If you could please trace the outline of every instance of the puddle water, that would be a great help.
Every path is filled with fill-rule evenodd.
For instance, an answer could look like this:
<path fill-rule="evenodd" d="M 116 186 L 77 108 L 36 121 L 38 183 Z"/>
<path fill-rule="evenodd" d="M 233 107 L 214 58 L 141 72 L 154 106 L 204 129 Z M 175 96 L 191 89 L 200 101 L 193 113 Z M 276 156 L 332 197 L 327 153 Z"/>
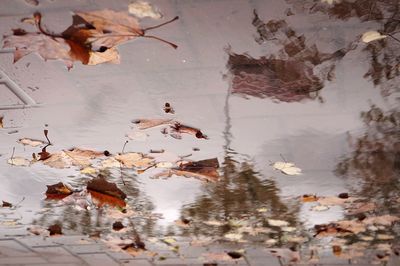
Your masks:
<path fill-rule="evenodd" d="M 400 41 L 395 37 L 400 27 L 397 1 L 331 1 L 278 1 L 272 10 L 262 1 L 236 1 L 228 5 L 225 0 L 183 3 L 178 8 L 168 1 L 158 3 L 170 17 L 180 14 L 181 20 L 158 31 L 180 45 L 177 51 L 150 40 L 137 40 L 121 47 L 121 65 L 77 66 L 67 72 L 60 62 L 44 62 L 34 54 L 13 65 L 11 54 L 1 54 L 1 68 L 23 88 L 38 88 L 33 91 L 25 90 L 42 106 L 38 108 L 2 111 L 4 128 L 0 130 L 0 199 L 14 203 L 21 202 L 16 210 L 1 209 L 1 230 L 5 235 L 13 228 L 24 228 L 33 224 L 46 227 L 57 222 L 61 223 L 65 232 L 75 234 L 105 233 L 112 231 L 112 223 L 121 220 L 132 225 L 135 231 L 143 237 L 178 236 L 222 238 L 268 244 L 272 246 L 289 246 L 301 242 L 304 247 L 325 242 L 315 235 L 345 233 L 349 243 L 396 243 L 400 238 L 399 223 L 373 221 L 363 224 L 362 220 L 385 215 L 399 216 L 400 118 L 398 95 Z M 16 143 L 19 138 L 44 139 L 43 131 L 46 127 L 53 145 L 46 149 L 51 153 L 75 147 L 112 152 L 141 152 L 164 162 L 175 162 L 181 159 L 194 161 L 217 158 L 219 179 L 213 182 L 180 176 L 155 178 L 161 169 L 151 168 L 143 172 L 115 167 L 104 172 L 108 180 L 125 192 L 129 219 L 120 214 L 120 209 L 108 206 L 87 208 L 85 195 L 69 204 L 62 201 L 45 200 L 46 185 L 63 182 L 78 190 L 83 190 L 94 175 L 80 173 L 79 167 L 57 169 L 38 163 L 26 167 L 12 166 L 6 162 L 12 156 L 31 158 L 31 154 L 41 152 L 42 146 L 34 148 Z M 208 139 L 198 138 L 190 134 L 174 134 L 168 125 L 142 130 L 131 119 L 172 119 L 199 129 Z M 272 166 L 277 161 L 292 162 L 303 171 L 301 175 L 286 175 Z M 354 227 L 331 225 L 330 230 L 314 226 L 341 220 L 351 220 L 366 227 L 354 234 Z M 368 30 L 379 30 L 386 38 L 368 43 L 361 42 L 360 36 Z M 8 33 L 19 17 L 0 17 L 2 34 Z M 336 197 L 342 193 L 340 202 L 310 202 L 303 196 Z M 169 102 L 176 113 L 164 113 L 164 103 Z M 348 195 L 359 201 L 344 204 L 341 200 Z M 49 20 L 60 11 L 48 11 Z M 0 91 L 0 99 L 7 96 L 9 92 Z M 162 128 L 168 128 L 170 134 L 162 134 Z M 166 152 L 149 154 L 150 149 Z"/>

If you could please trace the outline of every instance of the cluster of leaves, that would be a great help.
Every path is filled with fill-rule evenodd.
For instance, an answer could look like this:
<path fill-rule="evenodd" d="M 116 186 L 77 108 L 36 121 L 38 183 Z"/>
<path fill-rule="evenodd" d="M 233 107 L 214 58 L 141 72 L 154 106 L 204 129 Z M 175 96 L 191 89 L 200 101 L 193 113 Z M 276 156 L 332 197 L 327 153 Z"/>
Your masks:
<path fill-rule="evenodd" d="M 137 19 L 126 12 L 120 12 L 106 9 L 104 10 L 85 12 L 75 12 L 72 25 L 59 34 L 53 33 L 47 30 L 42 24 L 42 15 L 38 12 L 33 15 L 33 18 L 26 18 L 21 21 L 34 24 L 38 32 L 29 32 L 20 28 L 13 30 L 13 34 L 4 37 L 4 48 L 15 48 L 14 57 L 14 62 L 33 52 L 37 52 L 43 59 L 48 60 L 60 59 L 65 63 L 68 69 L 72 68 L 74 61 L 79 61 L 83 64 L 88 65 L 95 65 L 107 62 L 114 63 L 119 63 L 120 59 L 116 46 L 135 38 L 139 37 L 156 39 L 162 41 L 175 48 L 178 47 L 174 44 L 166 41 L 154 36 L 146 35 L 146 32 L 152 29 L 157 28 L 178 19 L 178 17 L 156 26 L 145 28 L 141 28 Z"/>

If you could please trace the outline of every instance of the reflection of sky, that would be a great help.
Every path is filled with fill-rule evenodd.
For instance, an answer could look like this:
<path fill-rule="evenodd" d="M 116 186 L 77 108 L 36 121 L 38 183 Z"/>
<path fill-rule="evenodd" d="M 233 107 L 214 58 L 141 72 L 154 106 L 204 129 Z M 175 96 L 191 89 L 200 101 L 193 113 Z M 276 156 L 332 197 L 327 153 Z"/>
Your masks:
<path fill-rule="evenodd" d="M 0 54 L 0 66 L 24 89 L 37 86 L 39 90 L 27 91 L 35 100 L 44 104 L 42 108 L 23 110 L 5 111 L 5 124 L 19 127 L 19 133 L 10 135 L 7 128 L 0 131 L 0 176 L 3 180 L 0 186 L 0 195 L 10 202 L 17 202 L 26 195 L 25 208 L 39 209 L 45 186 L 62 180 L 69 181 L 68 175 L 73 171 L 62 171 L 39 167 L 21 168 L 7 166 L 5 159 L 11 156 L 12 147 L 16 146 L 16 155 L 30 156 L 35 149 L 22 147 L 14 142 L 21 137 L 43 138 L 42 131 L 44 124 L 49 124 L 50 138 L 55 143 L 54 150 L 76 146 L 101 150 L 120 151 L 133 118 L 171 117 L 199 128 L 211 139 L 199 140 L 187 135 L 181 140 L 162 136 L 158 128 L 149 131 L 148 142 L 130 141 L 126 150 L 147 152 L 151 149 L 164 149 L 180 155 L 192 153 L 195 160 L 223 156 L 225 117 L 223 112 L 225 96 L 229 86 L 229 78 L 225 80 L 227 56 L 223 49 L 229 45 L 236 54 L 246 52 L 255 57 L 266 54 L 271 51 L 268 44 L 260 45 L 254 41 L 255 29 L 251 24 L 252 10 L 256 8 L 261 19 L 281 18 L 287 6 L 281 1 L 267 6 L 263 0 L 256 1 L 227 0 L 223 1 L 179 1 L 179 6 L 173 1 L 161 1 L 157 3 L 167 19 L 179 15 L 179 21 L 158 30 L 153 33 L 178 44 L 179 48 L 175 50 L 153 40 L 139 39 L 119 47 L 122 60 L 120 65 L 102 65 L 90 67 L 77 64 L 69 73 L 61 62 L 44 62 L 35 55 L 30 55 L 13 66 L 11 54 Z M 314 193 L 328 195 L 346 191 L 346 183 L 334 175 L 332 171 L 339 157 L 347 152 L 346 131 L 358 132 L 361 127 L 360 112 L 369 108 L 369 100 L 381 106 L 389 104 L 382 101 L 378 90 L 362 77 L 367 69 L 366 57 L 359 53 L 360 49 L 349 54 L 337 64 L 336 80 L 327 83 L 321 94 L 325 102 L 307 101 L 300 103 L 274 103 L 268 99 L 255 99 L 247 100 L 234 95 L 229 100 L 232 129 L 232 143 L 231 148 L 254 159 L 257 169 L 263 177 L 276 179 L 283 196 L 288 197 Z M 172 178 L 168 180 L 153 180 L 143 178 L 142 190 L 150 197 L 156 207 L 155 211 L 164 215 L 161 224 L 166 225 L 179 217 L 182 205 L 193 201 L 202 186 L 197 180 Z M 333 29 L 324 15 L 306 16 L 299 14 L 285 18 L 290 25 L 320 47 L 320 51 L 333 51 L 369 27 L 351 22 L 336 23 Z M 80 1 L 72 1 L 69 7 L 54 8 L 63 1 L 45 3 L 41 10 L 46 11 L 46 25 L 61 29 L 60 23 L 69 23 L 71 10 L 86 9 Z M 1 13 L 9 9 L 8 16 L 0 18 L 0 33 L 5 34 L 15 27 L 20 16 L 13 17 L 12 14 L 28 14 L 32 11 L 20 1 L 7 0 L 2 4 Z M 270 161 L 281 160 L 280 154 L 303 169 L 304 175 L 290 178 L 272 170 L 269 165 Z M 325 213 L 312 213 L 304 205 L 300 215 L 304 221 L 313 224 L 341 217 L 340 212 L 332 209 Z M 89 9 L 111 5 L 115 8 L 126 9 L 126 1 L 99 1 Z M 168 100 L 177 112 L 173 117 L 163 113 L 162 107 Z M 151 25 L 154 21 L 144 20 L 142 24 Z M 192 152 L 193 147 L 201 148 L 199 152 Z"/>

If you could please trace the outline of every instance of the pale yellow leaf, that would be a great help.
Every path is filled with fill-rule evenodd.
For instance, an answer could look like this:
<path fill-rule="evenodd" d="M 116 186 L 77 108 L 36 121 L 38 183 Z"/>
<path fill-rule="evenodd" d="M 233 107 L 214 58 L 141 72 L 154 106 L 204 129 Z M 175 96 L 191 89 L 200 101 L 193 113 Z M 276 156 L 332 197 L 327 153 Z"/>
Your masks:
<path fill-rule="evenodd" d="M 15 157 L 8 159 L 7 163 L 13 165 L 18 166 L 29 166 L 31 162 L 27 159 L 22 157 Z"/>
<path fill-rule="evenodd" d="M 383 39 L 387 37 L 387 35 L 383 35 L 376 31 L 367 31 L 361 37 L 363 42 L 368 43 L 377 40 Z"/>
<path fill-rule="evenodd" d="M 36 140 L 28 138 L 21 138 L 23 139 L 19 139 L 18 142 L 19 143 L 21 144 L 30 146 L 35 147 L 45 144 L 45 142 L 40 140 Z"/>
<path fill-rule="evenodd" d="M 299 168 L 294 165 L 296 164 L 284 162 L 276 162 L 272 165 L 274 169 L 279 170 L 283 173 L 289 175 L 300 175 L 302 170 Z"/>

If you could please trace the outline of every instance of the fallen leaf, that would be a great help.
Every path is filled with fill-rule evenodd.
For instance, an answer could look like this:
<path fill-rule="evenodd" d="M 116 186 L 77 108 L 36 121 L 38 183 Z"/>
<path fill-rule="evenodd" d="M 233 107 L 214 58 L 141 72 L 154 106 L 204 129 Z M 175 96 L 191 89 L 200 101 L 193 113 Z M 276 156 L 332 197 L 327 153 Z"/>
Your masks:
<path fill-rule="evenodd" d="M 137 37 L 144 37 L 156 39 L 165 43 L 176 49 L 176 45 L 169 42 L 153 36 L 145 36 L 146 31 L 165 25 L 178 19 L 178 17 L 156 26 L 150 27 L 146 29 L 141 29 L 137 19 L 124 12 L 118 12 L 111 10 L 105 9 L 88 12 L 75 12 L 73 19 L 73 24 L 60 34 L 55 34 L 48 31 L 43 27 L 41 14 L 37 12 L 34 15 L 34 21 L 38 31 L 34 33 L 27 32 L 21 29 L 13 30 L 13 34 L 4 37 L 4 43 L 3 48 L 14 48 L 14 62 L 31 53 L 36 52 L 45 60 L 53 60 L 60 59 L 67 65 L 68 69 L 72 68 L 74 61 L 79 61 L 83 64 L 88 65 L 94 65 L 107 62 L 115 63 L 119 63 L 119 54 L 115 47 L 122 43 Z"/>
<path fill-rule="evenodd" d="M 381 234 L 377 234 L 376 237 L 377 239 L 382 240 L 390 240 L 394 239 L 394 236 L 393 235 Z"/>
<path fill-rule="evenodd" d="M 351 205 L 351 207 L 347 210 L 347 214 L 350 215 L 354 215 L 362 213 L 371 211 L 375 209 L 377 207 L 375 203 L 371 202 L 365 203 L 360 203 L 356 202 Z"/>
<path fill-rule="evenodd" d="M 400 218 L 396 216 L 390 215 L 383 215 L 381 216 L 369 217 L 365 219 L 362 221 L 364 224 L 371 225 L 380 225 L 389 226 L 396 222 L 400 221 Z"/>
<path fill-rule="evenodd" d="M 300 175 L 302 170 L 300 168 L 296 167 L 294 163 L 280 162 L 276 162 L 272 165 L 274 169 L 279 170 L 283 173 L 287 175 Z"/>
<path fill-rule="evenodd" d="M 174 238 L 168 237 L 166 239 L 165 237 L 162 241 L 170 245 L 176 243 L 177 242 Z"/>
<path fill-rule="evenodd" d="M 58 235 L 62 235 L 62 229 L 60 225 L 56 224 L 49 226 L 48 230 L 50 234 L 50 236 Z"/>
<path fill-rule="evenodd" d="M 192 135 L 198 138 L 208 139 L 208 137 L 202 133 L 199 129 L 184 125 L 178 122 L 176 122 L 172 125 L 171 126 L 172 131 L 173 129 L 173 133 L 171 134 L 177 133 L 182 134 L 180 133 L 184 133 Z M 179 136 L 175 138 L 180 138 Z"/>
<path fill-rule="evenodd" d="M 243 237 L 243 235 L 238 233 L 228 233 L 224 235 L 225 238 L 231 241 L 240 241 Z"/>
<path fill-rule="evenodd" d="M 107 182 L 107 181 L 104 176 L 99 175 L 99 176 L 95 178 L 88 182 L 87 187 L 88 191 L 93 191 L 113 197 L 123 200 L 126 198 L 126 194 L 122 191 L 113 183 Z"/>
<path fill-rule="evenodd" d="M 0 114 L 0 128 L 3 128 L 4 127 L 3 122 L 4 116 L 1 116 Z"/>
<path fill-rule="evenodd" d="M 123 167 L 130 168 L 137 167 L 135 168 L 146 167 L 152 165 L 154 160 L 151 158 L 144 157 L 142 153 L 128 152 L 130 153 L 125 153 L 118 155 L 114 157 L 117 161 L 121 163 Z"/>
<path fill-rule="evenodd" d="M 47 185 L 46 195 L 47 199 L 60 199 L 64 198 L 73 193 L 71 189 L 61 182 L 58 183 L 53 185 Z"/>
<path fill-rule="evenodd" d="M 128 12 L 133 15 L 139 18 L 149 17 L 155 19 L 160 19 L 163 15 L 150 4 L 147 2 L 142 1 L 138 1 L 133 3 L 129 4 L 128 8 Z"/>
<path fill-rule="evenodd" d="M 79 171 L 83 174 L 91 175 L 95 175 L 97 173 L 97 169 L 92 167 L 86 167 L 83 169 Z"/>
<path fill-rule="evenodd" d="M 138 125 L 138 128 L 142 130 L 158 126 L 172 123 L 174 121 L 171 119 L 136 119 L 138 120 L 133 120 L 132 123 L 134 123 Z"/>
<path fill-rule="evenodd" d="M 30 145 L 28 146 L 36 147 L 47 143 L 43 142 L 45 141 L 38 140 L 27 138 L 23 138 L 18 140 L 18 143 L 25 145 Z"/>
<path fill-rule="evenodd" d="M 42 156 L 40 156 L 40 160 L 41 160 L 43 164 L 47 165 L 47 166 L 59 169 L 67 168 L 71 166 L 72 164 L 72 158 L 68 156 L 67 156 L 65 152 L 59 152 L 57 153 L 49 154 L 47 158 L 45 159 L 41 159 Z"/>
<path fill-rule="evenodd" d="M 115 222 L 114 222 L 112 226 L 113 230 L 118 231 L 119 231 L 124 228 L 124 225 L 121 223 L 123 222 L 117 221 Z"/>
<path fill-rule="evenodd" d="M 271 219 L 269 219 L 267 220 L 269 225 L 279 227 L 285 227 L 289 225 L 290 224 L 286 221 L 280 220 Z"/>
<path fill-rule="evenodd" d="M 380 40 L 386 38 L 387 36 L 388 35 L 383 35 L 380 33 L 376 31 L 368 31 L 364 33 L 361 38 L 363 42 L 368 43 L 376 40 Z"/>
<path fill-rule="evenodd" d="M 329 209 L 329 207 L 325 205 L 318 205 L 314 206 L 310 209 L 313 211 L 319 211 L 317 212 L 325 211 Z"/>
<path fill-rule="evenodd" d="M 310 195 L 306 194 L 302 196 L 301 199 L 304 202 L 314 202 L 318 200 L 318 197 L 315 195 Z"/>
<path fill-rule="evenodd" d="M 201 221 L 205 224 L 211 226 L 221 226 L 227 223 L 215 220 L 210 220 L 208 221 Z"/>
<path fill-rule="evenodd" d="M 356 200 L 356 198 L 351 197 L 345 198 L 341 198 L 334 196 L 331 196 L 327 197 L 319 197 L 317 201 L 319 204 L 324 205 L 330 206 L 331 205 L 343 205 L 347 203 L 350 203 Z"/>
<path fill-rule="evenodd" d="M 3 200 L 2 203 L 2 207 L 7 207 L 11 208 L 13 205 L 12 204 L 8 202 Z"/>
<path fill-rule="evenodd" d="M 63 151 L 66 155 L 70 157 L 72 161 L 72 165 L 78 166 L 81 167 L 87 167 L 91 165 L 91 160 L 104 156 L 104 152 L 100 152 L 91 150 L 80 149 L 78 148 L 74 148 L 72 149 Z"/>
<path fill-rule="evenodd" d="M 7 163 L 13 165 L 18 166 L 29 166 L 31 163 L 32 162 L 27 159 L 22 157 L 15 157 L 8 159 Z"/>
<path fill-rule="evenodd" d="M 112 196 L 102 193 L 97 192 L 92 190 L 88 190 L 89 193 L 92 199 L 94 204 L 98 207 L 102 207 L 105 205 L 113 206 L 114 207 L 123 208 L 126 206 L 126 202 L 122 199 Z"/>
<path fill-rule="evenodd" d="M 234 251 L 230 251 L 226 253 L 233 259 L 239 259 L 243 257 L 243 254 L 240 252 Z"/>
<path fill-rule="evenodd" d="M 261 208 L 257 209 L 257 212 L 262 213 L 264 213 L 268 211 L 268 209 L 266 208 Z"/>

